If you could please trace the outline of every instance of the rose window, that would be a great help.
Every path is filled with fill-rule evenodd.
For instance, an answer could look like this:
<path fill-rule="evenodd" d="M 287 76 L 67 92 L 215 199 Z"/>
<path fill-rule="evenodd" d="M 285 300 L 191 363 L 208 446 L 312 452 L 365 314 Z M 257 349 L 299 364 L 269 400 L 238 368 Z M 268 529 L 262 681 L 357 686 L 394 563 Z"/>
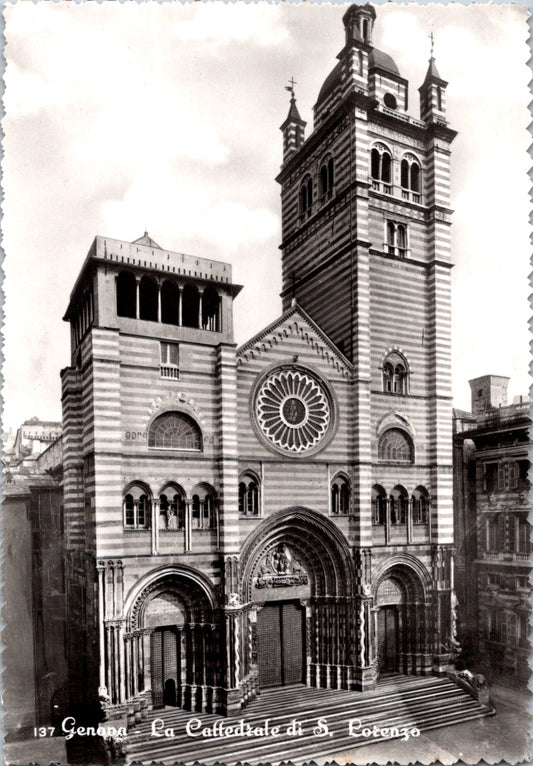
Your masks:
<path fill-rule="evenodd" d="M 304 372 L 295 370 L 279 370 L 266 379 L 257 395 L 255 409 L 257 421 L 262 432 L 275 446 L 289 453 L 298 454 L 311 449 L 318 445 L 328 430 L 331 409 L 326 392 L 314 378 Z"/>

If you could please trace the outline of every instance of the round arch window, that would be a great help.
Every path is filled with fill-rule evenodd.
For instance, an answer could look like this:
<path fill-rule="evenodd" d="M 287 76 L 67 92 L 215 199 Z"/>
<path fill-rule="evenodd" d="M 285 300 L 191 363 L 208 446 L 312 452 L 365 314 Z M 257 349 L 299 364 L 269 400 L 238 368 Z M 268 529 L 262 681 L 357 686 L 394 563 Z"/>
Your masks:
<path fill-rule="evenodd" d="M 414 463 L 413 446 L 410 437 L 403 430 L 396 428 L 391 428 L 384 433 L 379 440 L 378 449 L 378 455 L 379 459 L 386 462 L 399 463 Z"/>
<path fill-rule="evenodd" d="M 202 436 L 199 428 L 195 421 L 185 413 L 173 411 L 164 413 L 156 418 L 153 422 L 150 427 L 147 446 L 166 449 L 191 450 L 202 451 Z"/>
<path fill-rule="evenodd" d="M 300 455 L 319 448 L 330 430 L 332 423 L 332 405 L 330 397 L 323 384 L 307 371 L 298 369 L 276 369 L 261 384 L 255 398 L 254 411 L 257 424 L 262 435 L 277 449 L 291 455 Z"/>

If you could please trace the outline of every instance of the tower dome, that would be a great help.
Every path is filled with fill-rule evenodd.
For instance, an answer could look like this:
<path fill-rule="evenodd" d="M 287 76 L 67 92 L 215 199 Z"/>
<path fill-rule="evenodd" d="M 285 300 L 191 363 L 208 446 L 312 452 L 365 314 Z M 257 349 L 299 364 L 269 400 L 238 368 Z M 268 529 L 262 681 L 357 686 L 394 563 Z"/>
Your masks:
<path fill-rule="evenodd" d="M 369 54 L 369 69 L 378 69 L 384 72 L 398 76 L 400 75 L 398 67 L 390 55 L 373 47 Z"/>

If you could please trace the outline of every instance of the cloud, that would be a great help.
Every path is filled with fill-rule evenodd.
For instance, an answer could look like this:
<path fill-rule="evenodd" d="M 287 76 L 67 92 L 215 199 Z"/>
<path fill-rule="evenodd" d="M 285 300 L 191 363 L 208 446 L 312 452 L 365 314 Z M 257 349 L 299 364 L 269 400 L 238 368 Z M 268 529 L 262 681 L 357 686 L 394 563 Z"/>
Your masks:
<path fill-rule="evenodd" d="M 265 241 L 277 234 L 279 225 L 278 218 L 269 211 L 263 208 L 251 209 L 242 203 L 227 201 L 221 201 L 206 211 L 202 226 L 201 237 L 209 242 L 218 243 L 223 243 L 225 250 L 231 250 L 257 244 Z"/>
<path fill-rule="evenodd" d="M 4 77 L 5 83 L 5 90 L 3 98 L 5 112 L 10 119 L 30 116 L 37 113 L 42 109 L 61 106 L 65 103 L 66 95 L 60 81 L 51 82 L 46 80 L 38 74 L 21 70 L 14 62 L 10 62 L 6 68 Z"/>
<path fill-rule="evenodd" d="M 196 114 L 195 108 L 180 91 L 160 85 L 153 87 L 149 85 L 139 88 L 125 89 L 116 100 L 99 113 L 95 121 L 91 123 L 87 133 L 71 146 L 72 154 L 98 157 L 99 162 L 108 161 L 112 166 L 119 165 L 139 169 L 168 164 L 175 158 L 186 157 L 205 164 L 214 165 L 224 164 L 228 160 L 229 150 L 217 133 L 216 125 Z"/>
<path fill-rule="evenodd" d="M 132 232 L 132 237 L 146 227 L 153 233 L 155 239 L 159 242 L 157 232 L 172 233 L 172 242 L 183 243 L 205 242 L 219 253 L 231 253 L 237 250 L 262 243 L 277 234 L 279 224 L 276 216 L 266 209 L 249 207 L 243 203 L 229 200 L 217 200 L 212 198 L 213 190 L 205 190 L 197 186 L 190 186 L 167 171 L 156 172 L 150 171 L 138 176 L 128 189 L 122 200 L 107 200 L 101 206 L 101 215 L 109 231 Z M 180 244 L 174 245 L 160 241 L 161 246 L 182 248 Z"/>
<path fill-rule="evenodd" d="M 176 38 L 184 42 L 200 42 L 224 46 L 235 42 L 240 43 L 255 44 L 261 46 L 274 46 L 284 42 L 288 39 L 290 33 L 282 21 L 280 10 L 275 6 L 238 3 L 233 5 L 217 2 L 212 2 L 198 4 L 193 18 L 182 21 L 176 24 L 173 31 Z"/>

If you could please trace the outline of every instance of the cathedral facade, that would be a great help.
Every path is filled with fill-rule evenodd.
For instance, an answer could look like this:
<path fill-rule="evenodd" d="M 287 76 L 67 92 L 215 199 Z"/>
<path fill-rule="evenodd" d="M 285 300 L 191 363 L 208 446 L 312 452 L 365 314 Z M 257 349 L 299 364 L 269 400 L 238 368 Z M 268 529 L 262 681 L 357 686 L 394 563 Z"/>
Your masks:
<path fill-rule="evenodd" d="M 283 126 L 283 163 L 281 167 L 283 314 L 240 348 L 233 342 L 232 303 L 241 288 L 232 281 L 231 265 L 163 249 L 146 234 L 132 243 L 96 236 L 73 290 L 65 318 L 71 325 L 72 364 L 62 372 L 64 485 L 70 700 L 83 706 L 103 699 L 110 714 L 166 705 L 226 714 L 240 710 L 264 688 L 299 683 L 323 688 L 369 689 L 383 673 L 427 674 L 447 668 L 454 635 L 451 392 L 450 369 L 450 241 L 449 172 L 450 145 L 455 135 L 446 122 L 445 90 L 433 57 L 420 90 L 420 119 L 408 116 L 408 86 L 391 57 L 373 47 L 374 8 L 352 5 L 343 17 L 345 44 L 320 91 L 314 110 L 314 128 L 308 138 L 293 95 Z"/>

